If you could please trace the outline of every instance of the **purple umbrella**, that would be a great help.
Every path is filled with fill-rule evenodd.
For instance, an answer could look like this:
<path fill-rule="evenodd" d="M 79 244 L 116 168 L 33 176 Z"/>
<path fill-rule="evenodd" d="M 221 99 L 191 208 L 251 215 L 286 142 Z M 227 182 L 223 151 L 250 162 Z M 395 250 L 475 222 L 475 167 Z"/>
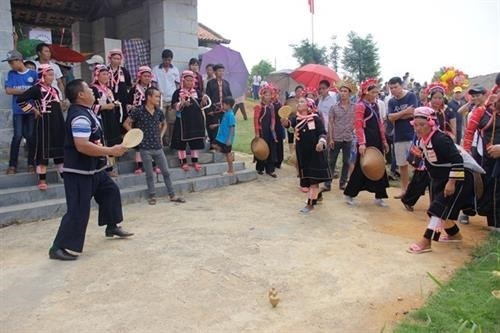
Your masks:
<path fill-rule="evenodd" d="M 243 96 L 247 90 L 249 73 L 240 53 L 227 47 L 220 45 L 218 45 L 211 50 L 201 55 L 202 59 L 201 73 L 206 74 L 205 68 L 206 64 L 212 63 L 213 64 L 223 64 L 225 68 L 224 74 L 224 78 L 229 82 L 233 98 L 237 98 Z"/>

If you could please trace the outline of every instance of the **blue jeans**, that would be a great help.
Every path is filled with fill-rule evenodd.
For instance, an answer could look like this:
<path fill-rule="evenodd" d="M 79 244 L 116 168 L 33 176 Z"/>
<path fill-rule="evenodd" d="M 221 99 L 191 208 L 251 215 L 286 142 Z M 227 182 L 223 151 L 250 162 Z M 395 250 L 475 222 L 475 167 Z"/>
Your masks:
<path fill-rule="evenodd" d="M 259 94 L 260 86 L 258 85 L 252 85 L 253 99 L 258 100 L 259 98 Z"/>
<path fill-rule="evenodd" d="M 17 167 L 18 162 L 19 150 L 21 141 L 23 137 L 27 140 L 28 154 L 28 165 L 34 165 L 35 146 L 34 141 L 34 134 L 35 118 L 34 114 L 29 114 L 14 114 L 13 119 L 13 124 L 14 134 L 11 143 L 10 152 L 9 167 Z"/>

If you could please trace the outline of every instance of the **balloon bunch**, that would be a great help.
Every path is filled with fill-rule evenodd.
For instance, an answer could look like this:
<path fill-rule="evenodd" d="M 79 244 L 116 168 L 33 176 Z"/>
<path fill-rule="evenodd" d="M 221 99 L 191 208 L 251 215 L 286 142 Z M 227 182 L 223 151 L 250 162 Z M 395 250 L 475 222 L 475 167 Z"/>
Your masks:
<path fill-rule="evenodd" d="M 469 82 L 468 75 L 461 71 L 453 67 L 442 67 L 437 71 L 435 72 L 432 81 L 435 82 L 440 82 L 445 87 L 448 94 L 452 94 L 451 93 L 455 87 L 460 87 L 465 90 L 469 86 Z"/>

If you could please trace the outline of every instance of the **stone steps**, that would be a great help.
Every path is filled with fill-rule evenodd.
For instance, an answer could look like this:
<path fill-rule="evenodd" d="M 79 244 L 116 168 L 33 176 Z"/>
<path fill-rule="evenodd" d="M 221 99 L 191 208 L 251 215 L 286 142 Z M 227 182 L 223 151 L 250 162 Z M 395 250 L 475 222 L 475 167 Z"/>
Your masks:
<path fill-rule="evenodd" d="M 40 201 L 61 198 L 65 198 L 64 183 L 49 183 L 49 188 L 45 191 L 40 191 L 34 184 L 36 184 L 36 175 L 29 175 L 30 177 L 24 177 L 34 180 L 29 185 L 0 189 L 0 207 Z M 213 163 L 202 165 L 202 169 L 198 172 L 193 169 L 187 172 L 179 168 L 173 168 L 169 170 L 170 178 L 172 182 L 207 176 L 220 175 L 227 169 L 226 163 Z M 145 174 L 140 175 L 130 174 L 119 175 L 115 180 L 120 189 L 124 190 L 130 187 L 146 185 Z M 245 169 L 245 163 L 237 160 L 234 164 L 235 171 L 241 171 Z M 156 181 L 163 183 L 163 177 L 159 174 Z M 55 172 L 51 173 L 56 177 Z M 4 176 L 9 178 L 12 176 Z M 17 175 L 11 177 L 17 177 Z"/>
<path fill-rule="evenodd" d="M 40 194 L 45 198 L 39 198 L 30 202 L 29 200 L 22 200 L 17 204 L 12 204 L 0 207 L 0 226 L 4 226 L 18 222 L 24 222 L 48 219 L 62 216 L 66 211 L 66 203 L 64 193 L 64 189 L 62 184 L 57 184 L 50 187 L 47 193 Z M 175 180 L 173 184 L 176 193 L 196 192 L 218 187 L 225 186 L 255 180 L 257 176 L 256 171 L 244 169 L 244 162 L 238 163 L 238 169 L 233 176 L 225 176 L 221 174 L 213 174 Z M 143 183 L 126 187 L 121 189 L 122 203 L 124 204 L 136 202 L 143 200 L 147 197 L 147 187 L 143 176 L 131 176 L 137 178 L 143 178 Z M 28 189 L 24 187 L 18 188 L 28 192 L 30 194 L 22 193 L 10 192 L 10 196 L 21 196 L 26 197 L 33 196 L 37 197 L 36 191 L 41 192 L 31 185 Z M 162 182 L 155 183 L 157 197 L 161 199 L 167 195 L 166 188 Z M 208 169 L 214 172 L 223 166 L 225 171 L 225 165 L 221 163 L 210 165 Z M 3 193 L 8 197 L 10 188 Z M 94 201 L 92 206 L 96 207 Z"/>
<path fill-rule="evenodd" d="M 40 220 L 63 216 L 66 210 L 65 192 L 63 183 L 53 166 L 49 166 L 47 174 L 48 190 L 40 191 L 36 186 L 38 180 L 37 175 L 20 172 L 14 175 L 0 174 L 0 227 L 14 223 Z M 188 172 L 182 170 L 176 155 L 165 149 L 171 179 L 177 194 L 204 190 L 253 180 L 257 178 L 256 171 L 245 170 L 245 163 L 241 161 L 235 161 L 234 166 L 236 172 L 235 176 L 223 176 L 222 174 L 227 168 L 224 155 L 219 153 L 206 151 L 200 152 L 199 161 L 203 168 L 197 173 L 192 167 Z M 115 180 L 121 191 L 123 204 L 144 200 L 147 196 L 145 174 L 139 175 L 134 175 L 135 163 L 135 151 L 131 150 L 117 160 L 115 168 L 119 175 Z M 162 176 L 158 175 L 156 184 L 158 197 L 167 196 Z M 21 157 L 18 170 L 24 170 Z"/>

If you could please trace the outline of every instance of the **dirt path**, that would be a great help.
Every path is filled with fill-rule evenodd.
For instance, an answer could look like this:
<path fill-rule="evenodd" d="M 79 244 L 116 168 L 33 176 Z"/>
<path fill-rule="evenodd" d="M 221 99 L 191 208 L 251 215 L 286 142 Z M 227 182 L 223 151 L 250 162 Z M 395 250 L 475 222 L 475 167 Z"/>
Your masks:
<path fill-rule="evenodd" d="M 187 194 L 184 206 L 161 202 L 154 207 L 142 203 L 125 206 L 126 227 L 137 234 L 131 240 L 105 240 L 102 229 L 96 227 L 96 213 L 92 214 L 83 255 L 74 263 L 47 260 L 47 251 L 59 224 L 59 219 L 12 226 L 0 230 L 0 332 L 379 332 L 384 325 L 388 328 L 406 312 L 421 305 L 435 286 L 426 275 L 427 270 L 440 279 L 445 279 L 469 257 L 470 250 L 486 235 L 481 218 L 473 218 L 470 225 L 463 227 L 465 241 L 459 245 L 436 245 L 433 253 L 418 256 L 405 253 L 406 246 L 423 232 L 426 223 L 425 200 L 421 200 L 414 213 L 407 213 L 396 200 L 390 200 L 390 208 L 375 208 L 368 193 L 360 196 L 361 206 L 352 208 L 343 203 L 341 193 L 335 190 L 327 194 L 323 203 L 308 217 L 297 212 L 303 205 L 304 197 L 297 189 L 297 180 L 291 167 L 285 166 L 276 180 L 262 176 L 256 182 L 199 193 Z M 271 286 L 277 288 L 282 299 L 277 308 L 271 309 L 266 293 Z"/>

